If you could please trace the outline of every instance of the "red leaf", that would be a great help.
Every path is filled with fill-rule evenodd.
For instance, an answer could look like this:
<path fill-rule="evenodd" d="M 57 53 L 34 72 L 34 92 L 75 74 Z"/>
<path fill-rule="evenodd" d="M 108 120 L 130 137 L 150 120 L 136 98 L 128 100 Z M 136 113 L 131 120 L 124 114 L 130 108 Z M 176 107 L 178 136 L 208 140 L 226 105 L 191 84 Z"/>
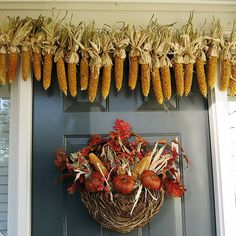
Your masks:
<path fill-rule="evenodd" d="M 74 182 L 71 186 L 72 187 L 70 187 L 66 190 L 71 194 L 76 193 L 74 192 L 78 189 L 79 183 L 78 182 Z"/>
<path fill-rule="evenodd" d="M 116 119 L 115 125 L 114 128 L 115 130 L 123 133 L 124 131 L 124 133 L 132 131 L 131 130 L 131 126 L 125 121 L 124 120 Z"/>
<path fill-rule="evenodd" d="M 184 193 L 186 190 L 182 184 L 174 180 L 168 180 L 164 183 L 165 187 L 165 191 L 167 195 L 170 195 L 174 197 L 180 197 L 184 195 Z"/>
<path fill-rule="evenodd" d="M 92 135 L 89 141 L 89 145 L 92 146 L 99 144 L 103 142 L 104 142 L 105 139 L 100 135 Z"/>
<path fill-rule="evenodd" d="M 54 163 L 58 169 L 60 169 L 62 171 L 67 168 L 67 165 L 69 157 L 68 156 L 65 151 L 61 148 L 57 150 L 55 156 L 56 156 L 54 162 Z"/>

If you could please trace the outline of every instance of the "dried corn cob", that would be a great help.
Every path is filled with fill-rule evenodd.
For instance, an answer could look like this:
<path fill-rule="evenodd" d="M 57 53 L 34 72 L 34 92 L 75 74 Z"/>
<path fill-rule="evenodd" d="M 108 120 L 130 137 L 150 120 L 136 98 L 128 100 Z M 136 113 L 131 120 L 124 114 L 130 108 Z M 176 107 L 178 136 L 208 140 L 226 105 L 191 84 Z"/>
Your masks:
<path fill-rule="evenodd" d="M 67 96 L 67 81 L 66 76 L 65 65 L 64 61 L 62 57 L 60 57 L 56 62 L 57 76 L 59 87 L 62 92 Z"/>
<path fill-rule="evenodd" d="M 22 63 L 22 76 L 24 81 L 28 80 L 30 71 L 31 67 L 30 69 L 31 63 L 31 48 L 26 46 L 23 46 L 22 49 L 21 53 Z"/>
<path fill-rule="evenodd" d="M 96 170 L 100 172 L 103 176 L 107 176 L 108 175 L 108 171 L 107 169 L 102 162 L 94 153 L 90 153 L 89 155 L 89 159 L 90 163 L 94 166 Z"/>
<path fill-rule="evenodd" d="M 42 72 L 41 73 L 42 68 L 41 70 L 42 65 L 41 64 L 42 58 L 41 53 L 37 52 L 33 52 L 32 57 L 33 70 L 34 74 L 36 80 L 39 81 L 41 80 L 41 74 Z"/>
<path fill-rule="evenodd" d="M 102 95 L 105 100 L 109 94 L 110 90 L 111 78 L 111 74 L 112 66 L 104 66 L 103 68 L 102 83 Z"/>
<path fill-rule="evenodd" d="M 162 105 L 163 103 L 163 95 L 161 83 L 160 72 L 158 66 L 153 66 L 152 71 L 152 81 L 153 89 L 157 102 Z"/>
<path fill-rule="evenodd" d="M 150 90 L 150 65 L 148 64 L 141 64 L 141 76 L 142 92 L 145 97 L 149 96 L 148 95 Z"/>
<path fill-rule="evenodd" d="M 139 62 L 139 57 L 137 56 L 132 56 L 134 57 L 130 57 L 129 66 L 129 73 L 128 84 L 130 89 L 133 90 L 135 89 L 137 83 L 138 75 L 138 69 L 139 65 L 138 60 Z"/>
<path fill-rule="evenodd" d="M 171 80 L 170 67 L 166 65 L 167 66 L 164 66 L 160 68 L 161 76 L 162 87 L 164 98 L 168 100 L 171 98 L 172 89 L 171 88 Z"/>
<path fill-rule="evenodd" d="M 17 73 L 18 61 L 18 52 L 11 52 L 11 50 L 9 54 L 8 67 L 8 82 L 11 83 L 16 80 Z"/>
<path fill-rule="evenodd" d="M 231 67 L 231 72 L 232 78 L 230 79 L 229 90 L 229 95 L 231 96 L 235 96 L 236 94 L 236 64 L 232 64 Z"/>
<path fill-rule="evenodd" d="M 86 90 L 87 90 L 88 86 L 89 76 L 89 58 L 85 57 L 82 57 L 80 61 L 80 83 L 81 91 Z"/>
<path fill-rule="evenodd" d="M 119 56 L 115 56 L 115 70 L 114 68 L 115 83 L 117 91 L 119 92 L 122 86 L 123 81 L 123 77 L 124 63 L 124 59 L 120 58 Z"/>
<path fill-rule="evenodd" d="M 52 67 L 53 59 L 53 55 L 50 53 L 46 53 L 43 57 L 43 88 L 46 90 L 50 87 L 51 83 Z"/>
<path fill-rule="evenodd" d="M 185 64 L 184 67 L 184 92 L 185 96 L 188 96 L 191 90 L 192 85 L 193 71 L 193 63 L 187 63 L 189 64 Z"/>
<path fill-rule="evenodd" d="M 94 69 L 90 71 L 89 89 L 89 100 L 90 102 L 94 102 L 96 98 L 97 94 L 98 85 L 99 81 L 99 69 L 95 67 Z"/>
<path fill-rule="evenodd" d="M 229 86 L 229 82 L 231 73 L 231 65 L 230 60 L 226 59 L 223 59 L 221 63 L 221 78 L 220 87 L 221 91 L 223 91 L 227 90 L 228 86 Z"/>
<path fill-rule="evenodd" d="M 6 81 L 6 53 L 0 53 L 0 86 L 3 85 L 5 85 Z"/>
<path fill-rule="evenodd" d="M 204 61 L 200 59 L 197 59 L 196 62 L 196 74 L 199 90 L 201 94 L 205 97 L 207 96 L 207 86 L 205 73 L 204 66 Z"/>
<path fill-rule="evenodd" d="M 76 97 L 77 93 L 77 83 L 76 68 L 76 63 L 68 63 L 68 80 L 69 90 L 72 97 Z"/>
<path fill-rule="evenodd" d="M 184 79 L 183 75 L 184 77 L 183 70 L 183 65 L 184 64 L 180 63 L 175 62 L 174 65 L 174 72 L 175 76 L 176 88 L 177 95 L 182 96 L 184 92 Z"/>
<path fill-rule="evenodd" d="M 132 178 L 135 180 L 137 180 L 140 175 L 141 175 L 144 170 L 147 170 L 150 165 L 151 161 L 151 157 L 152 156 L 148 155 L 144 157 L 143 157 L 136 165 L 134 169 L 132 174 Z"/>
<path fill-rule="evenodd" d="M 218 58 L 213 56 L 209 56 L 208 61 L 208 67 L 207 74 L 208 86 L 211 90 L 212 89 L 215 87 L 216 80 L 217 66 L 217 64 Z"/>

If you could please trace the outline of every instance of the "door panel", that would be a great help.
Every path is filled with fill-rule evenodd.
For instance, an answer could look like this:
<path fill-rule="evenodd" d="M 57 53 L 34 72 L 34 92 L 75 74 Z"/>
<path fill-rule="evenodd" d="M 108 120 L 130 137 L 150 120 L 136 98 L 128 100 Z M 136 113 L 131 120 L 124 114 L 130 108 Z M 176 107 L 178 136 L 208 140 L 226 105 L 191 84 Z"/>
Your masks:
<path fill-rule="evenodd" d="M 34 85 L 33 145 L 32 220 L 32 236 L 82 236 L 87 235 L 98 236 L 109 236 L 124 235 L 102 228 L 89 214 L 81 202 L 79 194 L 68 195 L 66 191 L 67 183 L 58 183 L 59 173 L 53 163 L 55 150 L 59 147 L 63 147 L 69 152 L 74 151 L 86 144 L 90 134 L 106 134 L 111 130 L 116 118 L 120 118 L 129 122 L 135 131 L 151 142 L 161 138 L 171 139 L 177 136 L 180 140 L 191 159 L 190 168 L 186 169 L 186 165 L 180 163 L 182 177 L 187 188 L 187 193 L 183 199 L 166 199 L 159 213 L 147 226 L 126 235 L 133 236 L 197 236 L 202 235 L 215 236 L 215 228 L 210 148 L 207 103 L 199 94 L 194 83 L 193 96 L 179 99 L 175 97 L 166 105 L 169 111 L 164 111 L 155 101 L 152 94 L 148 99 L 142 97 L 139 84 L 136 92 L 130 92 L 127 87 L 123 88 L 120 94 L 116 93 L 114 83 L 108 100 L 104 101 L 99 94 L 96 102 L 92 104 L 88 102 L 86 93 L 80 93 L 76 99 L 68 98 L 62 98 L 54 78 L 53 84 L 46 96 L 40 84 L 36 81 Z"/>

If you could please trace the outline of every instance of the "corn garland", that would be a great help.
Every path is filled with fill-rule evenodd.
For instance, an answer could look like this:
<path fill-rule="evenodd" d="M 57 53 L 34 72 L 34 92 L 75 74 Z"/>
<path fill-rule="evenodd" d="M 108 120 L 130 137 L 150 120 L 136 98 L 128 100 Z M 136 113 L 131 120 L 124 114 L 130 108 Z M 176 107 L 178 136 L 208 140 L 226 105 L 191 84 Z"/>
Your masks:
<path fill-rule="evenodd" d="M 152 67 L 152 74 L 151 72 L 152 78 L 152 82 L 154 94 L 157 101 L 161 106 L 163 103 L 163 93 L 162 89 L 160 73 L 159 69 L 157 65 L 156 65 Z"/>
<path fill-rule="evenodd" d="M 184 92 L 184 80 L 183 65 L 184 64 L 175 62 L 174 65 L 174 73 L 176 85 L 176 89 L 177 95 L 182 96 Z"/>
<path fill-rule="evenodd" d="M 122 87 L 123 79 L 124 63 L 124 59 L 116 55 L 115 57 L 114 68 L 115 85 L 118 92 L 120 91 Z"/>
<path fill-rule="evenodd" d="M 171 80 L 170 67 L 166 65 L 166 66 L 161 67 L 160 70 L 161 74 L 161 78 L 163 93 L 165 99 L 169 100 L 171 97 L 172 91 L 171 84 Z"/>
<path fill-rule="evenodd" d="M 42 65 L 41 62 L 42 64 L 42 59 L 41 52 L 33 52 L 32 57 L 33 70 L 35 78 L 38 81 L 40 81 L 42 76 L 41 73 L 42 75 L 42 68 L 41 70 Z"/>
<path fill-rule="evenodd" d="M 29 77 L 31 66 L 31 47 L 27 46 L 22 46 L 21 52 L 22 66 L 22 76 L 24 81 L 27 81 Z"/>
<path fill-rule="evenodd" d="M 45 53 L 43 57 L 43 88 L 46 90 L 50 87 L 51 83 L 52 66 L 53 62 L 53 57 L 52 53 Z"/>
<path fill-rule="evenodd" d="M 204 66 L 204 61 L 202 59 L 198 58 L 196 61 L 196 76 L 199 89 L 200 93 L 205 97 L 207 97 L 207 85 Z"/>
<path fill-rule="evenodd" d="M 230 79 L 229 88 L 229 95 L 231 96 L 235 96 L 236 94 L 236 64 L 231 64 L 231 72 L 232 78 Z"/>
<path fill-rule="evenodd" d="M 6 81 L 6 50 L 3 46 L 0 50 L 0 86 L 1 86 L 5 85 Z M 3 51 L 4 49 L 5 53 Z"/>
<path fill-rule="evenodd" d="M 81 91 L 87 90 L 88 86 L 89 78 L 89 57 L 83 56 L 82 57 L 80 61 L 80 83 Z"/>
<path fill-rule="evenodd" d="M 76 97 L 77 95 L 77 74 L 76 63 L 68 63 L 67 66 L 68 69 L 67 70 L 68 83 L 70 95 L 73 97 Z"/>
<path fill-rule="evenodd" d="M 230 60 L 226 59 L 223 59 L 221 63 L 221 72 L 220 89 L 222 91 L 226 91 L 228 89 L 229 83 L 231 72 L 231 65 Z"/>

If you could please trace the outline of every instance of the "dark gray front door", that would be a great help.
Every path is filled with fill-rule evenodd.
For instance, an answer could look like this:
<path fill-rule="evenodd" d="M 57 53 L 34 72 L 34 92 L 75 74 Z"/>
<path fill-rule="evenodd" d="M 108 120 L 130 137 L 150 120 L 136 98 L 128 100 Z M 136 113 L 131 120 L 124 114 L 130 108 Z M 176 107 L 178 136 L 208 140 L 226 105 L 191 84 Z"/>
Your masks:
<path fill-rule="evenodd" d="M 32 236 L 108 236 L 122 235 L 117 233 L 104 229 L 94 220 L 90 216 L 80 200 L 79 194 L 67 195 L 65 184 L 57 183 L 59 173 L 54 164 L 54 152 L 59 147 L 65 147 L 67 151 L 74 151 L 85 144 L 90 134 L 105 134 L 111 130 L 116 118 L 124 119 L 132 125 L 133 129 L 151 142 L 163 137 L 170 139 L 177 136 L 180 140 L 191 159 L 191 164 L 188 170 L 183 164 L 183 177 L 187 190 L 185 197 L 181 199 L 166 199 L 159 214 L 145 228 L 133 232 L 127 235 L 140 236 L 216 236 L 215 227 L 212 180 L 211 156 L 210 149 L 207 103 L 200 95 L 195 84 L 192 97 L 178 99 L 174 98 L 169 105 L 169 111 L 165 112 L 158 106 L 153 98 L 144 99 L 141 94 L 139 86 L 136 93 L 129 92 L 127 88 L 123 88 L 121 93 L 117 94 L 112 86 L 110 98 L 106 102 L 98 96 L 96 102 L 92 104 L 88 103 L 86 94 L 79 93 L 78 99 L 62 99 L 55 82 L 46 95 L 39 83 L 35 81 L 34 90 L 33 141 L 33 177 L 32 186 L 33 190 L 32 199 Z"/>

